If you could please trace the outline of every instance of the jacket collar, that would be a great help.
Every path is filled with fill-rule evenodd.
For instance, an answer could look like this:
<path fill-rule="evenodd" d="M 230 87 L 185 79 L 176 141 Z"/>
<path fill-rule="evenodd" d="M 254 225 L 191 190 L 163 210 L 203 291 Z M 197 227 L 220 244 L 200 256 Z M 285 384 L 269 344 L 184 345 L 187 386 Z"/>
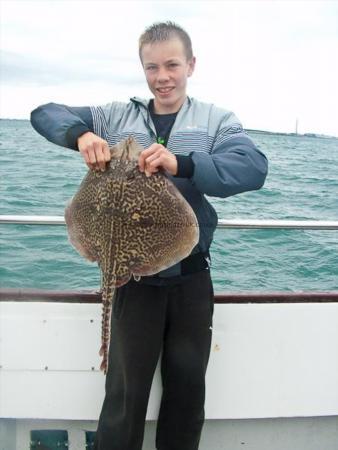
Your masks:
<path fill-rule="evenodd" d="M 133 97 L 129 99 L 137 105 L 141 106 L 140 111 L 146 124 L 148 125 L 156 137 L 156 130 L 153 122 L 150 116 L 150 112 L 149 111 L 148 106 L 150 99 L 144 99 L 137 97 Z M 188 96 L 187 96 L 182 106 L 178 112 L 175 122 L 171 131 L 171 133 L 176 130 L 177 125 L 183 114 L 185 114 L 192 102 L 192 99 Z M 170 137 L 168 142 L 169 144 Z"/>
<path fill-rule="evenodd" d="M 141 105 L 147 109 L 148 109 L 148 106 L 150 99 L 145 99 L 138 97 L 135 96 L 129 99 L 134 103 Z M 191 99 L 188 95 L 179 111 L 184 110 L 191 104 Z"/>

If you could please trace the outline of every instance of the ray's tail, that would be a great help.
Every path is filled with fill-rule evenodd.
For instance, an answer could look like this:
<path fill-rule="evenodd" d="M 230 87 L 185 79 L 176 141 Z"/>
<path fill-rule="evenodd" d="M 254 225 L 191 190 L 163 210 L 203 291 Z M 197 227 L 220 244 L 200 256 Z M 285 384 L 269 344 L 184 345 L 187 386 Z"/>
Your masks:
<path fill-rule="evenodd" d="M 102 362 L 100 366 L 100 370 L 102 370 L 106 376 L 108 369 L 108 359 L 110 340 L 111 316 L 112 302 L 114 294 L 115 289 L 111 286 L 106 287 L 103 284 L 102 299 L 102 311 L 101 334 L 101 348 L 99 353 L 102 358 Z"/>

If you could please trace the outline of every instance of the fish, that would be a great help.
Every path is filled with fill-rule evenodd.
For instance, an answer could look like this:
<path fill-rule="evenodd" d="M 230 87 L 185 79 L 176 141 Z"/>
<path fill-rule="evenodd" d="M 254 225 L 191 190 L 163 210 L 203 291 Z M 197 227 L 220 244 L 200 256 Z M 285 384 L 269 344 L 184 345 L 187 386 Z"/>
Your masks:
<path fill-rule="evenodd" d="M 110 342 L 111 312 L 115 289 L 124 285 L 133 277 L 138 282 L 140 277 L 153 275 L 174 265 L 189 255 L 199 240 L 199 225 L 194 211 L 163 169 L 150 175 L 140 171 L 138 165 L 139 154 L 144 149 L 133 136 L 129 137 L 110 148 L 111 158 L 104 171 L 88 170 L 77 191 L 66 206 L 64 215 L 68 233 L 68 239 L 81 256 L 98 264 L 101 274 L 102 313 L 101 332 L 101 347 L 99 353 L 102 358 L 100 369 L 106 374 L 108 370 L 108 358 Z"/>

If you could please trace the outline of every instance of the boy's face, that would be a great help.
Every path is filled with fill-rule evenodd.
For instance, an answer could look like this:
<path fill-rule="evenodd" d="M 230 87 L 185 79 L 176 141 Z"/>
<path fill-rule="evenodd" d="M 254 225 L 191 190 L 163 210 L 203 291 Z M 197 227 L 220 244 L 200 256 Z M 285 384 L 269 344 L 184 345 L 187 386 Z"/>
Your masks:
<path fill-rule="evenodd" d="M 167 41 L 153 43 L 144 45 L 141 53 L 143 66 L 149 88 L 155 97 L 154 102 L 155 113 L 162 114 L 167 114 L 177 112 L 185 101 L 186 93 L 187 78 L 193 74 L 195 63 L 195 57 L 188 61 L 185 52 L 183 44 L 179 38 L 174 38 Z"/>

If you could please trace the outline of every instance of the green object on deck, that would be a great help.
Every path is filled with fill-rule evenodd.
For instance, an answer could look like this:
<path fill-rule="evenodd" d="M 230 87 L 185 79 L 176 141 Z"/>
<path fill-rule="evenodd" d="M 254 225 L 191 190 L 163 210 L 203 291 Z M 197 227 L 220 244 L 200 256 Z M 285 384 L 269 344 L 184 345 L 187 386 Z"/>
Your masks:
<path fill-rule="evenodd" d="M 30 450 L 68 450 L 69 445 L 68 440 L 68 432 L 65 430 L 31 430 L 30 435 L 31 440 L 30 445 Z"/>

